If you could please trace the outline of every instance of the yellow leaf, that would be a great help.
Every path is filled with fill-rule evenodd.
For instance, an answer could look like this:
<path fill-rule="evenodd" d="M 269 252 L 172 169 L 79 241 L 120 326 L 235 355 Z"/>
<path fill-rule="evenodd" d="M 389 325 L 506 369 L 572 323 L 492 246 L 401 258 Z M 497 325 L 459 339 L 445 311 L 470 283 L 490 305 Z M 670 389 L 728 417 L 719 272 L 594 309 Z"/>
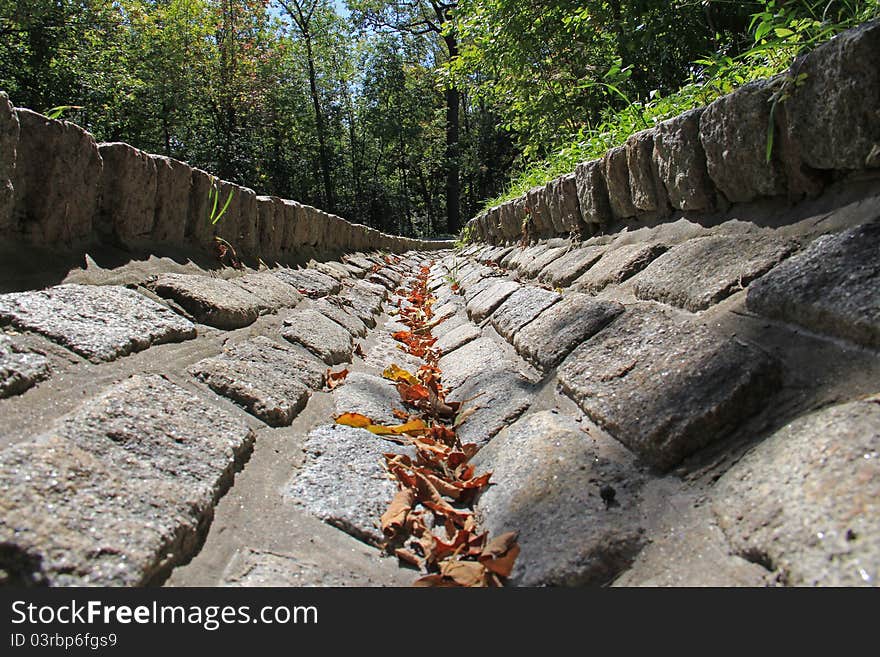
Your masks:
<path fill-rule="evenodd" d="M 385 378 L 396 382 L 403 381 L 411 385 L 418 385 L 420 382 L 416 377 L 404 369 L 394 364 L 392 364 L 382 372 L 382 376 Z"/>

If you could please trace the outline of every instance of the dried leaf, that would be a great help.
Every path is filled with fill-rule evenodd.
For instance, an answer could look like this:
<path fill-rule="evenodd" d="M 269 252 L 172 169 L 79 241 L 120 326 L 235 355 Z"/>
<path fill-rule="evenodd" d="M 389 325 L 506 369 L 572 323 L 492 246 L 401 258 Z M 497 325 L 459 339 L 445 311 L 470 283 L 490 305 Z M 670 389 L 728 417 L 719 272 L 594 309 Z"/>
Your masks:
<path fill-rule="evenodd" d="M 381 517 L 380 522 L 383 533 L 387 536 L 394 536 L 406 523 L 407 517 L 411 510 L 415 501 L 415 495 L 412 490 L 405 488 L 397 492 L 385 513 Z"/>
<path fill-rule="evenodd" d="M 333 390 L 345 380 L 349 373 L 349 369 L 344 369 L 338 372 L 332 372 L 328 369 L 326 376 L 326 386 L 328 390 Z"/>
<path fill-rule="evenodd" d="M 520 552 L 520 548 L 517 542 L 518 532 L 509 532 L 491 539 L 483 550 L 479 558 L 479 562 L 484 565 L 486 569 L 503 577 L 508 577 L 512 571 L 517 557 Z"/>
<path fill-rule="evenodd" d="M 438 574 L 432 574 L 418 579 L 413 585 L 415 587 L 457 587 L 458 585 L 452 580 L 446 578 Z"/>
<path fill-rule="evenodd" d="M 458 585 L 466 587 L 486 587 L 488 582 L 488 572 L 484 566 L 479 562 L 471 561 L 445 561 L 440 564 L 440 574 L 450 579 Z"/>

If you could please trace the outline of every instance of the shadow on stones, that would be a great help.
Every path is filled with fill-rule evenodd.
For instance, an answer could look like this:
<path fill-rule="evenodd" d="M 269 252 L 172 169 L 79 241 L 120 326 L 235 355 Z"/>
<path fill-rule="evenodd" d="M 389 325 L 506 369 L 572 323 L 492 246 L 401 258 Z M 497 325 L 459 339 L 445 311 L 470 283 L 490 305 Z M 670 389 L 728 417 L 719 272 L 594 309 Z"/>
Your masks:
<path fill-rule="evenodd" d="M 42 557 L 28 552 L 19 546 L 7 543 L 0 543 L 0 586 L 9 586 L 30 588 L 47 586 L 48 584 L 42 569 Z"/>

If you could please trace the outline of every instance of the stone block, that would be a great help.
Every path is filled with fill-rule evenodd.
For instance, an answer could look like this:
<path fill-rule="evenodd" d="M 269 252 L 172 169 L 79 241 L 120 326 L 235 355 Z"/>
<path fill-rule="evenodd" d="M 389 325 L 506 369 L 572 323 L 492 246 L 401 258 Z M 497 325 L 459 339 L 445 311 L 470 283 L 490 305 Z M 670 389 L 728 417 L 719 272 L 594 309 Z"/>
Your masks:
<path fill-rule="evenodd" d="M 705 154 L 700 139 L 700 121 L 704 108 L 698 108 L 687 112 L 659 124 L 654 139 L 654 157 L 657 163 L 658 171 L 672 206 L 683 211 L 711 211 L 715 206 L 715 190 L 708 173 Z"/>
<path fill-rule="evenodd" d="M 18 328 L 35 332 L 93 361 L 109 361 L 131 353 L 141 351 L 155 344 L 187 340 L 196 337 L 196 330 L 192 323 L 165 307 L 130 289 L 116 286 L 90 286 L 75 284 L 65 284 L 41 290 L 0 295 L 0 323 L 9 323 Z"/>

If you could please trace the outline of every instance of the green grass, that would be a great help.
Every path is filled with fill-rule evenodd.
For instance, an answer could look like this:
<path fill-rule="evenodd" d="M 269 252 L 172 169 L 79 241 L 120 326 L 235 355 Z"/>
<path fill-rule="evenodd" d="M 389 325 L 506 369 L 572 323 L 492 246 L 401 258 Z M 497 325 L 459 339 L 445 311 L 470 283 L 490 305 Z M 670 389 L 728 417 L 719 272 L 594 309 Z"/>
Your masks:
<path fill-rule="evenodd" d="M 806 0 L 778 5 L 774 0 L 767 0 L 764 11 L 753 15 L 751 26 L 755 46 L 737 57 L 715 54 L 694 62 L 702 71 L 676 93 L 663 97 L 654 91 L 648 99 L 628 101 L 628 106 L 621 110 L 607 109 L 595 125 L 582 128 L 580 132 L 555 149 L 546 159 L 524 163 L 499 196 L 486 201 L 484 210 L 522 196 L 532 188 L 574 171 L 578 163 L 600 158 L 610 149 L 623 144 L 631 135 L 691 109 L 703 106 L 749 82 L 770 77 L 787 69 L 795 57 L 843 31 L 880 15 L 880 0 L 856 0 L 832 3 Z M 768 152 L 772 147 L 772 132 L 768 132 Z M 612 90 L 617 96 L 626 96 L 615 86 Z"/>

